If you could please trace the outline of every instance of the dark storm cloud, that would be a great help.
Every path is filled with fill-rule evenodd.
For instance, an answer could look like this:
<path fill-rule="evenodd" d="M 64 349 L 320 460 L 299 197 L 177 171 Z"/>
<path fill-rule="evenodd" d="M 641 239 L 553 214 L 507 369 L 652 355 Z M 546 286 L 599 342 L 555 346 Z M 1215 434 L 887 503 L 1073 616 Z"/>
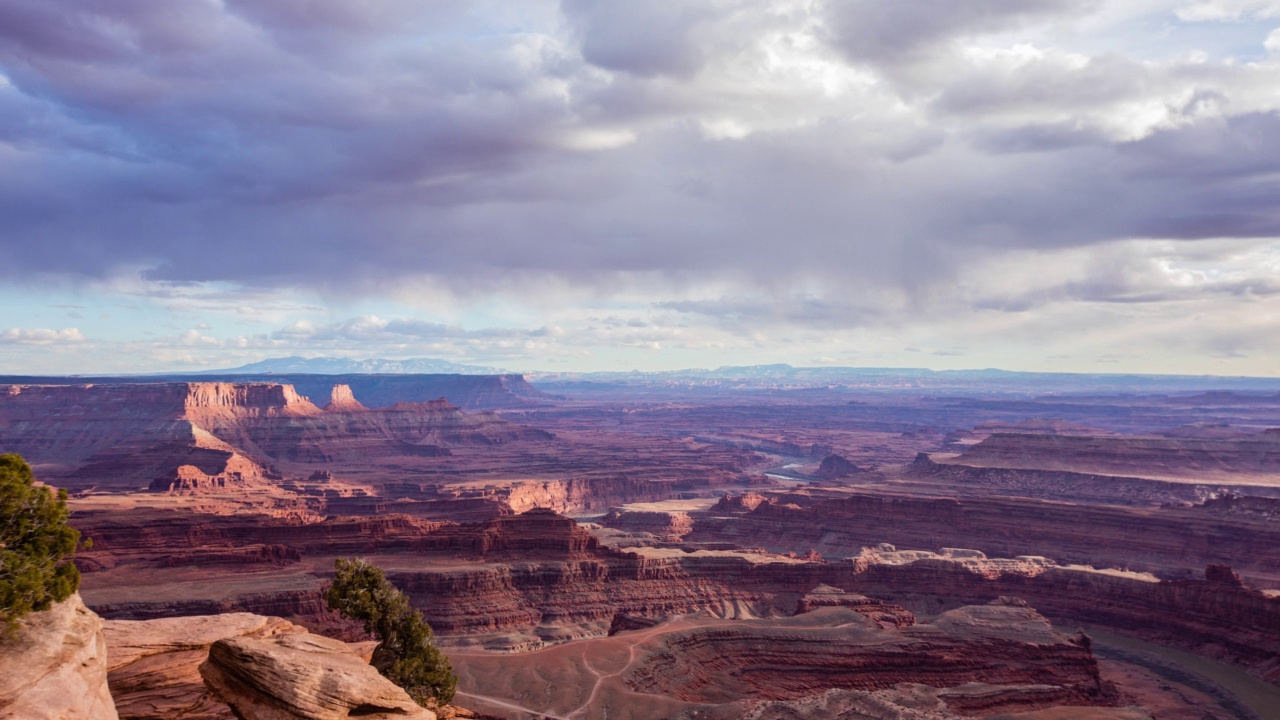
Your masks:
<path fill-rule="evenodd" d="M 707 59 L 696 35 L 702 24 L 711 20 L 713 16 L 710 4 L 685 0 L 673 0 L 655 3 L 639 2 L 615 2 L 611 0 L 562 0 L 561 7 L 581 38 L 583 59 L 602 68 L 644 76 L 666 75 L 687 76 L 695 74 Z"/>
<path fill-rule="evenodd" d="M 1264 112 L 1207 121 L 1159 133 L 1121 147 L 1119 156 L 1132 167 L 1130 177 L 1133 181 L 1162 190 L 1161 205 L 1136 221 L 1135 234 L 1193 239 L 1208 237 L 1264 237 L 1280 235 L 1280 208 L 1275 199 L 1280 196 L 1280 112 Z"/>
<path fill-rule="evenodd" d="M 567 2 L 459 9 L 456 3 L 273 0 L 256 2 L 9 0 L 0 11 L 0 193 L 0 263 L 11 279 L 37 271 L 99 277 L 137 266 L 159 279 L 321 287 L 376 294 L 386 282 L 426 276 L 459 292 L 485 292 L 551 277 L 608 291 L 623 273 L 648 273 L 676 286 L 715 276 L 769 289 L 816 277 L 831 287 L 896 288 L 919 294 L 972 258 L 1005 249 L 1075 246 L 1145 235 L 1197 238 L 1280 233 L 1273 201 L 1280 164 L 1280 122 L 1266 112 L 1187 122 L 1126 143 L 1092 124 L 1059 117 L 1068 98 L 1102 110 L 1148 86 L 1137 63 L 1096 59 L 1084 70 L 1040 67 L 990 82 L 965 74 L 910 119 L 821 107 L 771 86 L 755 91 L 738 76 L 719 82 L 704 78 L 716 62 L 736 72 L 752 64 L 723 61 L 728 33 L 712 31 L 755 6 L 723 4 Z M 924 3 L 831 3 L 826 35 L 856 62 L 896 63 L 957 37 L 1002 31 L 1069 12 L 1082 4 L 1063 0 L 985 3 L 932 0 Z M 834 302 L 830 307 L 798 305 L 787 312 L 815 325 L 865 306 Z M 741 115 L 759 126 L 739 136 L 717 137 L 705 127 Z M 798 41 L 769 36 L 769 51 L 748 56 L 760 64 Z M 732 26 L 766 34 L 771 25 L 761 19 Z M 736 54 L 756 40 L 733 37 Z"/>

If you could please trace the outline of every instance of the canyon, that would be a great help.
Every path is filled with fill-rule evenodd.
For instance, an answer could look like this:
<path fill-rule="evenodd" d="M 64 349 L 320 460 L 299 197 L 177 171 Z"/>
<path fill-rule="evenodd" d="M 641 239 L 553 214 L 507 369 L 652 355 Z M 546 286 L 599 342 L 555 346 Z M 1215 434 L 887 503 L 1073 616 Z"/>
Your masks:
<path fill-rule="evenodd" d="M 85 603 L 113 624 L 244 613 L 349 641 L 367 640 L 361 630 L 326 609 L 321 593 L 339 557 L 361 556 L 380 566 L 429 621 L 460 672 L 460 703 L 497 717 L 841 717 L 1060 717 L 1072 707 L 1098 718 L 1268 717 L 1269 691 L 1241 699 L 1208 679 L 1091 639 L 1093 630 L 1180 652 L 1280 691 L 1280 434 L 1280 397 L 1254 393 L 980 393 L 955 398 L 907 388 L 775 387 L 553 384 L 542 392 L 518 376 L 289 376 L 264 377 L 47 379 L 8 378 L 0 390 L 0 445 L 28 457 L 44 482 L 71 490 L 72 523 L 94 543 L 77 555 Z M 148 696 L 148 674 L 128 691 Z"/>

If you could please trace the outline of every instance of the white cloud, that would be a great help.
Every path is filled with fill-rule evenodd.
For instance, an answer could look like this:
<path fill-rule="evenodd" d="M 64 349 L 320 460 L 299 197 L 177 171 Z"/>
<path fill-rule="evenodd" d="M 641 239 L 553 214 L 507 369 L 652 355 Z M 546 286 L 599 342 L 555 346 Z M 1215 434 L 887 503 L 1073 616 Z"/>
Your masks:
<path fill-rule="evenodd" d="M 43 328 L 10 328 L 0 333 L 0 343 L 7 344 L 34 345 L 52 345 L 84 342 L 86 338 L 78 328 L 66 328 L 59 330 Z"/>
<path fill-rule="evenodd" d="M 1182 6 L 1175 11 L 1178 18 L 1186 22 L 1235 21 L 1247 18 L 1271 18 L 1280 16 L 1280 3 L 1275 0 L 1199 0 Z"/>
<path fill-rule="evenodd" d="M 1264 47 L 1269 53 L 1276 54 L 1280 54 L 1280 27 L 1271 31 L 1267 36 L 1264 42 Z"/>

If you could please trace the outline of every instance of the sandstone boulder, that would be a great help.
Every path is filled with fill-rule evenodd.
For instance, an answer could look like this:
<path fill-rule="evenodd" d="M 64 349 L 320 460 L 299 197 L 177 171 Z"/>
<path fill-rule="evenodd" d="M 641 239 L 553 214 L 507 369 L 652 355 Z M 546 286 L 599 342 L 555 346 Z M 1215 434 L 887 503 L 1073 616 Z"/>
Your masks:
<path fill-rule="evenodd" d="M 226 704 L 212 695 L 204 685 L 199 670 L 200 664 L 207 659 L 210 647 L 215 641 L 231 637 L 266 637 L 287 633 L 306 633 L 305 629 L 282 619 L 246 613 L 229 613 L 217 615 L 139 620 L 106 620 L 103 627 L 109 654 L 109 683 L 121 720 L 233 720 L 234 716 Z"/>
<path fill-rule="evenodd" d="M 354 716 L 375 720 L 436 720 L 436 714 L 416 705 L 404 691 L 383 677 L 343 642 L 312 634 L 288 634 L 265 638 L 242 637 L 219 640 L 211 646 L 208 659 L 199 669 L 210 691 L 227 703 L 242 720 L 341 720 Z"/>
<path fill-rule="evenodd" d="M 107 686 L 107 656 L 101 618 L 84 606 L 78 594 L 44 611 L 24 617 L 15 639 L 0 642 L 0 718 L 16 720 L 117 720 L 118 716 Z"/>

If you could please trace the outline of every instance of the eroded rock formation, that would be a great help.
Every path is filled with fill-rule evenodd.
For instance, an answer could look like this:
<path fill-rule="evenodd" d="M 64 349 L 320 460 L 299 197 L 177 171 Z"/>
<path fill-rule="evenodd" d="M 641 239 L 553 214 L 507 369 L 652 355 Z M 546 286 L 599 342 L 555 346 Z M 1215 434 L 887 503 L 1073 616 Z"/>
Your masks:
<path fill-rule="evenodd" d="M 442 399 L 425 402 L 402 402 L 372 412 L 359 404 L 346 386 L 335 387 L 327 410 L 321 410 L 289 385 L 266 383 L 200 383 L 10 386 L 0 397 L 0 439 L 7 449 L 20 452 L 66 486 L 129 489 L 150 486 L 153 490 L 187 492 L 253 485 L 273 476 L 265 467 L 275 462 L 321 463 L 360 457 L 434 457 L 448 454 L 448 446 L 495 445 L 520 439 L 550 439 L 549 433 L 510 424 L 490 414 L 469 414 Z"/>
<path fill-rule="evenodd" d="M 867 471 L 863 468 L 859 467 L 842 456 L 833 454 L 824 458 L 815 474 L 819 477 L 828 480 L 833 480 Z"/>
<path fill-rule="evenodd" d="M 21 620 L 17 635 L 11 639 L 0 639 L 0 717 L 18 720 L 117 720 L 118 715 L 107 685 L 107 647 L 100 618 L 85 606 L 78 595 L 73 596 L 45 611 L 29 614 Z"/>
<path fill-rule="evenodd" d="M 825 607 L 838 607 L 850 609 L 868 618 L 883 628 L 899 628 L 910 627 L 916 623 L 915 615 L 901 606 L 855 593 L 848 592 L 826 585 L 819 585 L 800 599 L 796 609 L 796 614 L 801 614 Z"/>
<path fill-rule="evenodd" d="M 632 532 L 648 533 L 661 539 L 678 542 L 681 537 L 690 533 L 694 528 L 694 521 L 686 511 L 654 511 L 632 510 L 621 508 L 613 508 L 599 521 L 603 525 Z"/>
<path fill-rule="evenodd" d="M 742 503 L 728 496 L 706 513 L 696 513 L 687 541 L 765 547 L 778 552 L 807 547 L 832 556 L 856 555 L 861 548 L 886 543 L 909 547 L 976 547 L 996 556 L 1045 555 L 1063 564 L 1092 564 L 1102 567 L 1127 567 L 1171 577 L 1187 576 L 1209 564 L 1232 564 L 1237 571 L 1271 577 L 1280 572 L 1280 499 L 1226 497 L 1200 505 L 1151 508 L 1082 505 L 1011 498 L 938 498 L 859 490 L 780 494 L 752 501 L 754 512 L 744 512 Z"/>
<path fill-rule="evenodd" d="M 635 690 L 695 702 L 724 702 L 737 698 L 777 700 L 801 697 L 832 688 L 875 690 L 889 688 L 901 683 L 920 683 L 939 688 L 954 688 L 971 682 L 1003 687 L 1004 692 L 980 699 L 955 697 L 948 704 L 952 710 L 994 712 L 1062 705 L 1113 704 L 1115 691 L 1102 683 L 1086 637 L 1055 633 L 1047 620 L 1029 608 L 1004 605 L 965 607 L 945 612 L 932 622 L 889 630 L 871 624 L 851 609 L 829 607 L 786 621 L 744 622 L 664 635 L 661 649 L 627 674 L 626 683 Z"/>
<path fill-rule="evenodd" d="M 415 704 L 406 693 L 381 675 L 345 643 L 318 635 L 306 633 L 277 635 L 265 638 L 243 636 L 218 640 L 210 648 L 207 661 L 200 666 L 200 673 L 211 692 L 231 707 L 237 716 L 246 720 L 343 720 L 355 716 L 376 720 L 436 720 L 436 714 Z"/>
<path fill-rule="evenodd" d="M 799 607 L 829 604 L 857 606 L 856 596 L 827 603 L 822 586 L 933 612 L 960 604 L 982 604 L 1004 596 L 1019 597 L 1056 621 L 1116 628 L 1191 649 L 1205 648 L 1264 677 L 1280 679 L 1280 664 L 1272 648 L 1280 645 L 1280 598 L 1227 580 L 1229 570 L 1210 570 L 1212 579 L 1162 580 L 1150 575 L 1060 565 L 1045 557 L 989 558 L 977 550 L 913 551 L 887 546 L 842 559 L 798 557 L 757 551 L 656 547 L 608 548 L 575 522 L 543 509 L 469 524 L 421 524 L 406 518 L 352 519 L 305 526 L 266 526 L 250 537 L 267 542 L 292 536 L 306 566 L 308 555 L 361 554 L 383 564 L 394 583 L 408 594 L 447 643 L 523 651 L 574 638 L 605 635 L 617 617 L 655 618 L 701 612 L 726 619 L 792 615 Z M 110 616 L 143 617 L 239 610 L 316 619 L 325 611 L 318 591 L 331 565 L 323 563 L 306 572 L 293 571 L 286 586 L 236 575 L 236 593 L 212 581 L 208 596 L 196 600 L 191 582 L 164 591 L 182 594 L 182 600 L 156 592 L 146 601 L 123 589 L 93 587 L 85 592 Z M 85 585 L 96 586 L 100 577 L 132 577 L 123 566 L 86 574 Z M 148 540 L 121 529 L 121 535 L 104 535 L 103 547 Z M 895 626 L 907 618 L 885 608 L 874 609 Z M 208 577 L 214 565 L 201 565 L 201 578 Z M 763 502 L 755 512 L 777 512 Z"/>
<path fill-rule="evenodd" d="M 220 615 L 168 618 L 144 621 L 107 620 L 104 625 L 109 662 L 109 685 L 122 720 L 235 720 L 230 708 L 206 689 L 198 667 L 208 658 L 210 646 L 219 639 L 241 637 L 263 638 L 283 634 L 306 633 L 305 629 L 281 619 L 245 613 L 228 613 Z"/>

